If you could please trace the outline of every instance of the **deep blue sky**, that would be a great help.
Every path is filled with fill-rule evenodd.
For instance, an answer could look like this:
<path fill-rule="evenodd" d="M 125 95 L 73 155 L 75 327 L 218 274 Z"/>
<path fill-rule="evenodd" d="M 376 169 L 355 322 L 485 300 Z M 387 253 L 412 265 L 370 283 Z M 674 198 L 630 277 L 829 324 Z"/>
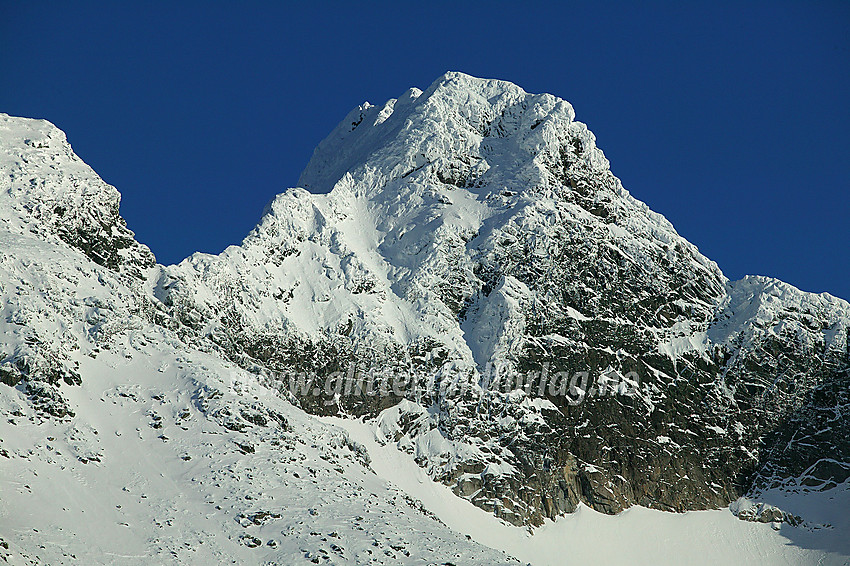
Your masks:
<path fill-rule="evenodd" d="M 149 245 L 162 263 L 176 262 L 196 250 L 215 253 L 242 239 L 258 220 L 263 206 L 275 194 L 294 184 L 316 145 L 351 108 L 365 100 L 378 104 L 412 86 L 425 87 L 447 69 L 513 81 L 531 92 L 550 92 L 573 102 L 579 120 L 587 122 L 627 189 L 667 218 L 733 279 L 749 273 L 773 275 L 809 291 L 827 291 L 850 300 L 850 2 L 682 3 L 612 3 L 454 2 L 332 3 L 206 4 L 137 3 L 91 4 L 2 1 L 0 5 L 0 112 L 49 119 L 65 131 L 78 154 L 123 194 L 122 212 L 139 240 Z"/>

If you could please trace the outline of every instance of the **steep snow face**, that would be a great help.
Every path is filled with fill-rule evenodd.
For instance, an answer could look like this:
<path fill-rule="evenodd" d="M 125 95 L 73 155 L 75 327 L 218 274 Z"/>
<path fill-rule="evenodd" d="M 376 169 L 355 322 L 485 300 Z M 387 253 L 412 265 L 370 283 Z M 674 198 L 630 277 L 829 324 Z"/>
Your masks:
<path fill-rule="evenodd" d="M 153 266 L 154 258 L 148 248 L 136 242 L 119 213 L 120 195 L 115 188 L 107 184 L 73 152 L 63 132 L 47 121 L 11 117 L 0 112 L 0 173 L 0 220 L 8 231 L 14 233 L 34 233 L 43 239 L 57 238 L 82 251 L 95 262 L 113 269 L 126 266 L 139 276 L 140 269 Z"/>
<path fill-rule="evenodd" d="M 447 72 L 424 91 L 413 89 L 381 106 L 360 105 L 319 145 L 296 187 L 272 200 L 257 228 L 242 243 L 218 256 L 198 254 L 159 273 L 154 291 L 185 328 L 210 340 L 238 364 L 285 382 L 297 371 L 319 378 L 356 366 L 401 372 L 412 378 L 413 388 L 379 397 L 333 393 L 296 396 L 303 407 L 316 413 L 376 414 L 383 410 L 404 412 L 384 419 L 399 426 L 393 437 L 406 447 L 415 447 L 421 464 L 460 495 L 514 523 L 536 523 L 574 509 L 580 501 L 609 514 L 634 504 L 676 510 L 722 506 L 744 493 L 755 470 L 765 466 L 763 441 L 823 383 L 842 380 L 848 363 L 846 303 L 826 302 L 818 311 L 831 322 L 804 335 L 783 330 L 783 342 L 760 330 L 762 317 L 774 312 L 777 325 L 802 329 L 803 318 L 786 319 L 797 297 L 791 291 L 775 296 L 771 287 L 728 282 L 716 265 L 676 233 L 668 221 L 628 194 L 570 105 L 556 96 L 530 94 L 510 83 Z M 790 397 L 771 385 L 792 357 L 797 365 L 796 394 Z M 523 374 L 523 384 L 491 384 L 493 367 L 509 375 Z M 552 375 L 577 376 L 587 371 L 584 382 L 552 382 Z"/>
<path fill-rule="evenodd" d="M 712 325 L 708 335 L 713 343 L 733 347 L 742 355 L 754 349 L 767 336 L 784 339 L 800 344 L 803 348 L 825 350 L 828 359 L 837 364 L 847 352 L 848 328 L 850 324 L 850 305 L 845 301 L 825 293 L 819 294 L 805 293 L 784 282 L 769 277 L 749 276 L 729 284 L 729 290 L 718 312 L 717 321 Z"/>
<path fill-rule="evenodd" d="M 263 220 L 240 248 L 231 248 L 219 257 L 197 255 L 167 272 L 162 295 L 172 301 L 188 300 L 206 314 L 222 313 L 221 288 L 234 288 L 238 313 L 251 331 L 298 333 L 337 340 L 341 328 L 347 340 L 372 345 L 438 343 L 451 361 L 482 369 L 495 356 L 495 343 L 515 352 L 524 348 L 524 337 L 507 328 L 494 329 L 498 336 L 484 338 L 475 329 L 494 321 L 481 319 L 491 291 L 505 277 L 535 283 L 526 295 L 525 310 L 548 310 L 548 322 L 533 321 L 544 332 L 586 312 L 614 326 L 635 322 L 620 315 L 633 310 L 650 342 L 704 326 L 722 293 L 725 280 L 716 266 L 676 233 L 667 221 L 630 196 L 612 174 L 590 131 L 575 119 L 571 105 L 551 95 L 530 95 L 511 83 L 447 73 L 424 92 L 414 89 L 380 107 L 365 104 L 354 111 L 320 144 L 298 183 L 320 195 L 293 188 L 269 204 Z"/>

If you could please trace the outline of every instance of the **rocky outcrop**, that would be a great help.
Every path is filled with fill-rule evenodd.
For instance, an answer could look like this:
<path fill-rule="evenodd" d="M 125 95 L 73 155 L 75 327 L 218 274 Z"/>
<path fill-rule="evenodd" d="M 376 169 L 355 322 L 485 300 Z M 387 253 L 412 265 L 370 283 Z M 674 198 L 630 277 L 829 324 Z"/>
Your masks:
<path fill-rule="evenodd" d="M 47 121 L 16 118 L 0 113 L 0 137 L 3 141 L 0 157 L 0 203 L 10 214 L 4 218 L 5 228 L 18 233 L 34 234 L 43 239 L 57 238 L 82 252 L 97 264 L 116 270 L 123 268 L 138 276 L 142 275 L 141 270 L 154 266 L 154 256 L 147 247 L 137 242 L 119 212 L 120 195 L 116 189 L 106 183 L 73 152 L 63 132 Z"/>
<path fill-rule="evenodd" d="M 132 316 L 142 314 L 147 319 L 157 308 L 142 293 L 147 270 L 155 265 L 154 256 L 147 247 L 137 242 L 119 213 L 120 193 L 103 180 L 73 152 L 63 132 L 47 121 L 12 117 L 0 113 L 0 221 L 2 228 L 0 235 L 0 278 L 3 282 L 2 315 L 7 326 L 0 344 L 0 382 L 23 389 L 40 412 L 55 418 L 74 416 L 59 388 L 59 384 L 80 385 L 79 363 L 70 355 L 81 347 L 68 320 L 72 320 L 91 334 L 109 335 L 118 327 L 133 324 Z M 104 296 L 90 296 L 89 277 L 98 277 L 86 263 L 88 259 L 112 273 L 98 278 L 101 284 L 110 289 Z M 125 284 L 139 293 L 119 292 Z M 51 316 L 55 309 L 70 318 Z"/>

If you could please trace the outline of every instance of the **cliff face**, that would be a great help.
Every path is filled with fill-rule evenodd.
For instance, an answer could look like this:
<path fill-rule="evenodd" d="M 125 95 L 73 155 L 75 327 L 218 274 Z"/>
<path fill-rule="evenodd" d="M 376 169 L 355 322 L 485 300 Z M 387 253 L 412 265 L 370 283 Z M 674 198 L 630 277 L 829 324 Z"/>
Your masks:
<path fill-rule="evenodd" d="M 370 396 L 322 386 L 294 392 L 299 404 L 313 412 L 378 416 L 388 435 L 456 493 L 514 523 L 532 523 L 574 509 L 579 500 L 609 514 L 635 504 L 676 511 L 723 506 L 749 490 L 755 477 L 793 483 L 806 473 L 847 468 L 816 463 L 823 456 L 846 463 L 847 448 L 832 431 L 819 434 L 811 450 L 801 440 L 792 451 L 777 448 L 800 420 L 820 419 L 847 380 L 849 308 L 843 300 L 803 293 L 778 281 L 758 277 L 732 282 L 664 219 L 627 193 L 569 104 L 553 96 L 528 94 L 514 84 L 448 73 L 423 92 L 413 89 L 381 106 L 363 105 L 351 112 L 317 149 L 295 188 L 277 197 L 243 245 L 213 256 L 199 254 L 163 271 L 156 291 L 185 327 L 210 338 L 227 356 L 288 388 L 296 374 L 303 372 L 321 386 L 327 375 L 379 369 L 410 381 L 386 395 Z M 839 413 L 836 431 L 847 423 Z"/>

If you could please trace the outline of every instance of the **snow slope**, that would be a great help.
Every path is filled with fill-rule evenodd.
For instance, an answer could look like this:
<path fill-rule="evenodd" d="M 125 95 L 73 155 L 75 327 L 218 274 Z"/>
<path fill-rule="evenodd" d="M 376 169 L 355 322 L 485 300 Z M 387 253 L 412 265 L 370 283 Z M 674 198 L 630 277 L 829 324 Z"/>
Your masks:
<path fill-rule="evenodd" d="M 230 388 L 229 378 L 244 378 L 241 384 L 251 384 L 250 377 L 201 352 L 157 350 L 126 359 L 126 352 L 103 354 L 81 366 L 87 383 L 69 394 L 69 404 L 79 416 L 67 422 L 43 419 L 33 412 L 23 395 L 5 393 L 2 398 L 0 478 L 2 538 L 13 545 L 12 550 L 44 564 L 219 564 L 223 563 L 268 564 L 330 563 L 335 564 L 428 564 L 446 561 L 468 564 L 510 563 L 505 555 L 476 546 L 419 510 L 416 504 L 373 474 L 357 449 L 341 432 L 317 422 L 264 390 L 244 387 L 239 397 Z"/>
<path fill-rule="evenodd" d="M 470 535 L 472 539 L 495 549 L 501 549 L 534 566 L 557 566 L 573 564 L 698 565 L 734 564 L 765 565 L 850 565 L 850 547 L 846 538 L 850 523 L 845 511 L 829 517 L 831 528 L 801 530 L 793 527 L 739 521 L 726 509 L 673 514 L 635 506 L 615 516 L 605 515 L 581 505 L 574 513 L 549 521 L 531 532 L 499 521 L 492 515 L 455 496 L 449 488 L 432 481 L 411 456 L 386 441 L 375 422 L 325 416 L 324 421 L 345 429 L 352 439 L 366 447 L 372 460 L 371 466 L 379 476 L 393 483 L 418 500 L 451 528 Z M 832 496 L 820 494 L 813 497 L 814 501 L 798 497 L 794 503 L 785 500 L 776 502 L 787 508 L 806 503 L 820 509 L 837 509 L 850 503 L 850 489 L 831 495 L 839 497 L 838 503 L 827 499 Z"/>

